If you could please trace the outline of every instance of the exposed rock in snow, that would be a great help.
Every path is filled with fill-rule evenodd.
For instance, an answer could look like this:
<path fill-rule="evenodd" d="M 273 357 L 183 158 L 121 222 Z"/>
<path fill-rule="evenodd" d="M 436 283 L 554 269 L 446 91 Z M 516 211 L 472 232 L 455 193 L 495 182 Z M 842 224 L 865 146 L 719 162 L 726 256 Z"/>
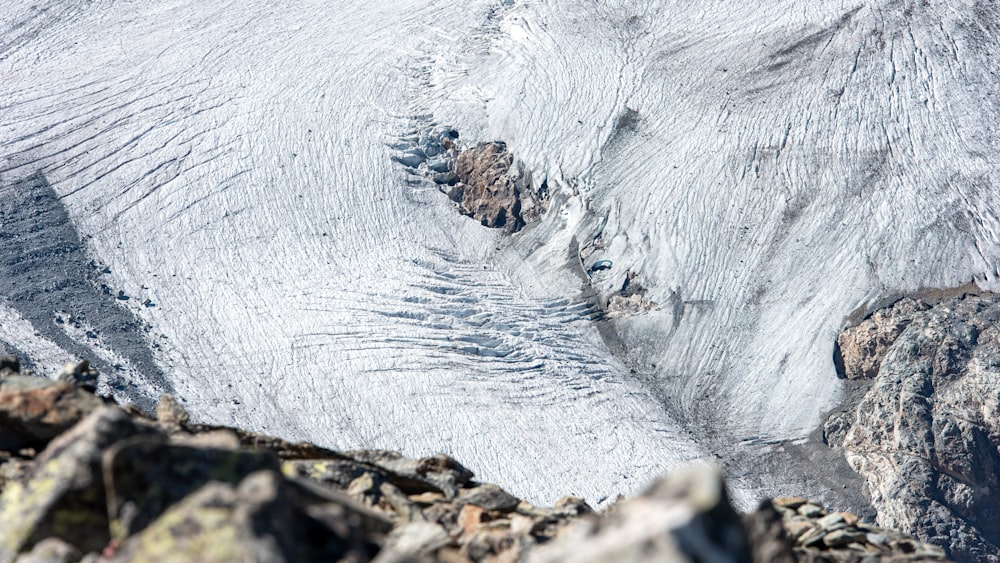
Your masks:
<path fill-rule="evenodd" d="M 511 233 L 519 231 L 526 224 L 526 217 L 537 217 L 539 206 L 533 194 L 529 175 L 527 181 L 513 170 L 514 160 L 503 142 L 488 142 L 460 152 L 458 156 L 455 171 L 458 182 L 450 189 L 449 196 L 459 204 L 461 212 L 479 221 L 485 226 L 503 229 Z"/>
<path fill-rule="evenodd" d="M 866 478 L 880 526 L 899 528 L 921 539 L 948 547 L 950 555 L 960 561 L 1000 561 L 1000 388 L 1000 297 L 993 295 L 970 295 L 947 299 L 936 305 L 907 299 L 876 313 L 858 327 L 845 331 L 839 341 L 851 343 L 844 363 L 861 373 L 874 366 L 878 371 L 867 393 L 849 416 L 837 418 L 840 425 L 850 425 L 842 442 L 849 463 Z"/>

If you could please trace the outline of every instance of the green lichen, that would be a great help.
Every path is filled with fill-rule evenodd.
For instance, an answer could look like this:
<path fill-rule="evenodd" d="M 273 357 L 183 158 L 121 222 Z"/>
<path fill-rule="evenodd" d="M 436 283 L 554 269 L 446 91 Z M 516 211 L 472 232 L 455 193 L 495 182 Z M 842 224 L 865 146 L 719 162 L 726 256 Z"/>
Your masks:
<path fill-rule="evenodd" d="M 241 546 L 239 529 L 234 525 L 231 511 L 221 508 L 202 507 L 193 510 L 177 509 L 168 511 L 140 535 L 137 550 L 130 554 L 133 562 L 191 561 L 196 560 L 204 562 L 224 562 L 245 560 L 247 555 L 246 550 Z"/>
<path fill-rule="evenodd" d="M 65 465 L 58 459 L 53 459 L 44 465 L 35 477 L 25 485 L 15 482 L 8 485 L 0 496 L 0 521 L 3 525 L 0 529 L 0 561 L 12 560 L 21 549 L 47 511 L 65 490 L 68 477 Z"/>

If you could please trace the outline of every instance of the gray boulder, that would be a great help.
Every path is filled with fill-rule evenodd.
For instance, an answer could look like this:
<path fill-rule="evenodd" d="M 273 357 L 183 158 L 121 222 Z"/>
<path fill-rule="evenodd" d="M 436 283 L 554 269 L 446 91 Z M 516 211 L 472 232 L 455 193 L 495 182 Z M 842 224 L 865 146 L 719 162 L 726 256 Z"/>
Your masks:
<path fill-rule="evenodd" d="M 933 308 L 907 301 L 877 315 L 882 326 L 893 327 L 870 346 L 858 346 L 867 356 L 857 358 L 858 371 L 867 372 L 870 366 L 879 366 L 871 387 L 847 419 L 849 425 L 842 443 L 849 464 L 865 478 L 882 527 L 897 528 L 920 539 L 946 547 L 949 556 L 960 561 L 1000 561 L 1000 360 L 1000 297 L 972 295 L 948 299 Z M 862 325 L 840 341 L 862 341 L 860 334 L 871 333 L 871 327 Z"/>

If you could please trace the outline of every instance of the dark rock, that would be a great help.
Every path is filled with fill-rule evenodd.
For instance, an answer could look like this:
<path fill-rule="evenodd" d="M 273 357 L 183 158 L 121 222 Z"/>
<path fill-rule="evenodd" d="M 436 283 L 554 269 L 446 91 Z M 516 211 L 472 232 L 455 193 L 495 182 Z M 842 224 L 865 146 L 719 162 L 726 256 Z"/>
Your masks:
<path fill-rule="evenodd" d="M 57 380 L 77 386 L 92 392 L 96 390 L 98 382 L 99 374 L 97 370 L 92 368 L 88 360 L 79 361 L 65 364 L 57 375 Z"/>
<path fill-rule="evenodd" d="M 21 369 L 20 362 L 18 357 L 0 354 L 0 377 L 5 377 L 19 373 Z"/>
<path fill-rule="evenodd" d="M 362 450 L 347 453 L 351 458 L 374 466 L 386 472 L 389 480 L 409 495 L 429 491 L 440 492 L 449 498 L 454 498 L 459 493 L 459 487 L 469 483 L 474 476 L 472 472 L 450 457 L 442 454 L 420 459 L 405 458 L 397 452 L 378 450 Z"/>
<path fill-rule="evenodd" d="M 521 501 L 494 484 L 486 484 L 464 491 L 457 501 L 462 504 L 471 504 L 490 511 L 510 512 L 517 508 Z"/>
<path fill-rule="evenodd" d="M 827 533 L 823 538 L 824 545 L 834 548 L 841 547 L 845 547 L 852 543 L 863 543 L 867 541 L 867 534 L 859 531 L 846 529 L 839 529 Z"/>
<path fill-rule="evenodd" d="M 791 542 L 785 530 L 782 518 L 770 501 L 765 501 L 760 506 L 758 510 L 743 517 L 743 522 L 748 541 L 751 546 L 751 558 L 754 563 L 795 563 L 796 559 L 791 547 Z"/>

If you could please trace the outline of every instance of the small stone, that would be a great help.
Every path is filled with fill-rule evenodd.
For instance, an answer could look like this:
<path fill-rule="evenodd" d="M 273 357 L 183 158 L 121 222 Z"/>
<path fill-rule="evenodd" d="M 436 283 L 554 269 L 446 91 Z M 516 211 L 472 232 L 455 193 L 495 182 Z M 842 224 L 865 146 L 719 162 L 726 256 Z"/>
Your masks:
<path fill-rule="evenodd" d="M 775 504 L 774 509 L 784 518 L 798 517 L 799 516 L 797 511 L 783 506 L 776 506 Z"/>
<path fill-rule="evenodd" d="M 444 501 L 446 497 L 441 493 L 431 491 L 409 496 L 410 500 L 417 503 L 424 504 L 432 504 Z"/>
<path fill-rule="evenodd" d="M 796 540 L 807 532 L 815 527 L 813 524 L 808 521 L 802 520 L 797 520 L 795 521 L 789 521 L 784 524 L 785 531 L 791 539 Z"/>
<path fill-rule="evenodd" d="M 780 507 L 792 509 L 796 509 L 808 503 L 808 500 L 802 497 L 789 496 L 775 497 L 771 502 L 776 507 Z"/>
<path fill-rule="evenodd" d="M 852 543 L 866 541 L 866 534 L 862 532 L 845 529 L 840 529 L 828 533 L 823 536 L 823 543 L 827 546 L 833 548 L 844 547 Z"/>
<path fill-rule="evenodd" d="M 803 546 L 808 546 L 821 542 L 826 532 L 820 528 L 813 528 L 798 538 L 797 544 Z"/>
<path fill-rule="evenodd" d="M 441 526 L 428 522 L 413 522 L 394 529 L 389 533 L 384 550 L 394 555 L 416 557 L 427 556 L 452 543 L 451 537 Z M 379 560 L 396 560 L 379 553 Z"/>
<path fill-rule="evenodd" d="M 370 501 L 369 495 L 375 491 L 375 480 L 372 473 L 367 472 L 362 475 L 351 482 L 347 489 L 347 494 L 356 499 L 366 501 Z"/>
<path fill-rule="evenodd" d="M 58 381 L 68 383 L 92 391 L 96 389 L 99 374 L 97 370 L 92 368 L 88 360 L 84 360 L 77 362 L 71 362 L 63 365 L 56 378 Z"/>
<path fill-rule="evenodd" d="M 20 362 L 18 358 L 14 356 L 4 355 L 0 355 L 0 377 L 16 374 L 20 372 Z"/>
<path fill-rule="evenodd" d="M 458 516 L 457 521 L 458 526 L 462 529 L 464 535 L 472 535 L 482 523 L 484 510 L 476 505 L 468 504 L 463 506 Z"/>
<path fill-rule="evenodd" d="M 866 538 L 867 542 L 873 545 L 880 546 L 885 546 L 889 544 L 890 540 L 888 536 L 881 533 L 877 533 L 871 532 L 866 534 Z"/>
<path fill-rule="evenodd" d="M 834 514 L 840 517 L 847 525 L 852 527 L 857 525 L 859 521 L 859 517 L 857 515 L 847 512 L 836 512 Z"/>
<path fill-rule="evenodd" d="M 574 515 L 574 516 L 583 514 L 594 513 L 593 508 L 584 500 L 580 498 L 572 496 L 565 496 L 556 501 L 555 507 L 564 513 Z"/>
<path fill-rule="evenodd" d="M 379 490 L 382 496 L 389 504 L 404 522 L 421 521 L 426 520 L 419 507 L 412 501 L 396 486 L 388 482 L 384 482 L 379 486 Z"/>
<path fill-rule="evenodd" d="M 37 542 L 30 552 L 22 554 L 17 558 L 16 563 L 74 563 L 80 561 L 82 554 L 76 547 L 58 538 L 51 537 Z"/>
<path fill-rule="evenodd" d="M 465 504 L 473 504 L 487 510 L 494 510 L 502 512 L 509 512 L 515 510 L 521 501 L 494 484 L 485 484 L 478 487 L 464 491 L 460 497 L 459 502 Z"/>
<path fill-rule="evenodd" d="M 170 424 L 183 425 L 189 422 L 190 416 L 184 407 L 177 401 L 175 397 L 169 394 L 165 394 L 160 396 L 156 409 L 156 415 L 157 421 L 166 424 Z"/>
<path fill-rule="evenodd" d="M 836 529 L 840 529 L 847 526 L 842 516 L 838 513 L 834 513 L 821 517 L 815 522 L 818 526 L 828 531 L 832 531 Z"/>
<path fill-rule="evenodd" d="M 798 513 L 808 518 L 817 518 L 821 516 L 825 515 L 825 510 L 821 507 L 812 503 L 808 503 L 803 505 L 798 508 Z"/>

